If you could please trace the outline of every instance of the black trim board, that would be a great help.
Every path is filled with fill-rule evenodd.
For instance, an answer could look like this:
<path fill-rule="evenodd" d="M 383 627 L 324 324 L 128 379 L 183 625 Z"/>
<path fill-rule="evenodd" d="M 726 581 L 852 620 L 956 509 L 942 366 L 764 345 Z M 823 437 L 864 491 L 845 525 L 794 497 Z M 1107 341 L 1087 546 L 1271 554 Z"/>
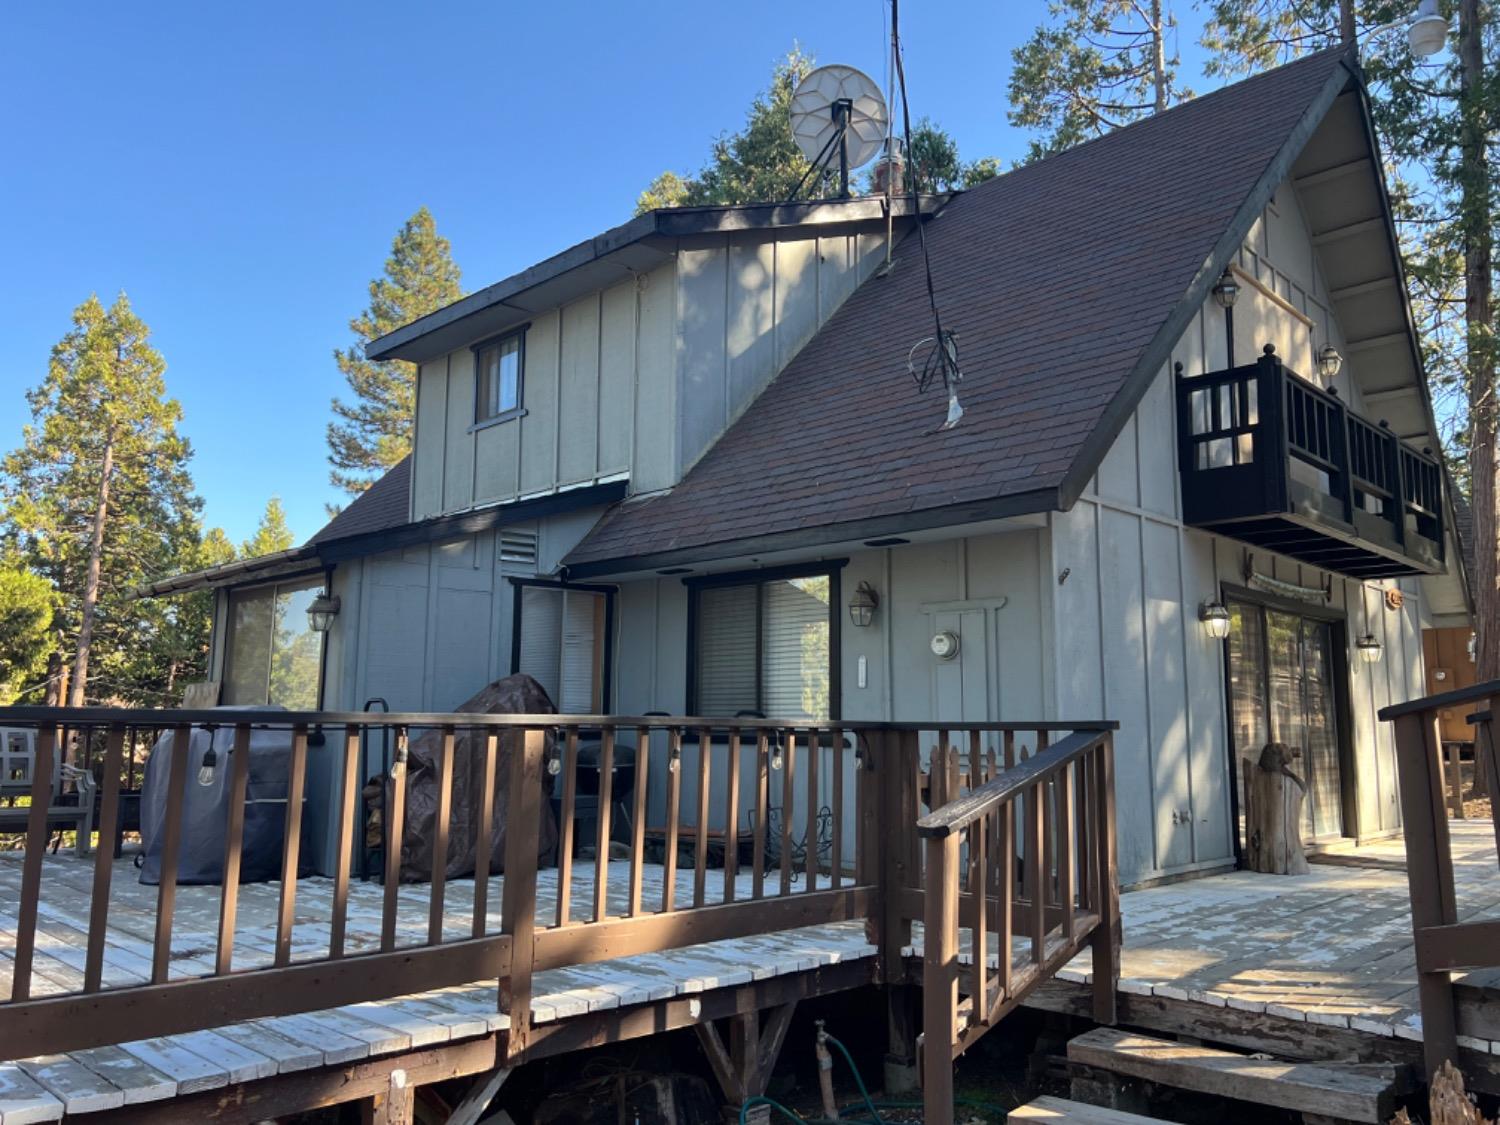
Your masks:
<path fill-rule="evenodd" d="M 427 336 L 496 307 L 511 307 L 524 316 L 530 311 L 507 301 L 571 271 L 597 262 L 611 254 L 651 238 L 669 239 L 742 230 L 773 229 L 803 226 L 829 226 L 862 222 L 886 221 L 884 198 L 864 197 L 846 200 L 825 200 L 796 203 L 769 203 L 708 207 L 656 209 L 593 237 L 366 344 L 365 353 L 370 360 L 416 359 L 407 351 Z M 952 193 L 922 196 L 917 207 L 922 215 L 931 216 L 947 202 Z M 908 198 L 902 196 L 891 209 L 896 218 L 913 214 Z"/>
<path fill-rule="evenodd" d="M 623 480 L 573 489 L 457 514 L 433 517 L 423 521 L 317 544 L 317 554 L 326 561 L 338 561 L 444 539 L 480 533 L 519 522 L 617 502 L 625 496 L 629 482 Z"/>
<path fill-rule="evenodd" d="M 1238 251 L 1250 229 L 1336 101 L 1352 81 L 1357 86 L 1361 85 L 1357 65 L 1351 52 L 1333 72 L 1254 185 L 1231 222 L 1193 278 L 1183 298 L 1176 305 L 1141 354 L 1140 358 L 1084 443 L 1059 488 L 1059 510 L 1070 510 L 1081 496 L 1171 354 L 1228 263 Z"/>
<path fill-rule="evenodd" d="M 1061 510 L 1058 488 L 1050 487 L 978 501 L 845 522 L 818 525 L 692 547 L 666 550 L 649 554 L 564 564 L 563 570 L 571 578 L 590 578 L 708 562 L 747 555 L 848 543 L 897 534 Z"/>

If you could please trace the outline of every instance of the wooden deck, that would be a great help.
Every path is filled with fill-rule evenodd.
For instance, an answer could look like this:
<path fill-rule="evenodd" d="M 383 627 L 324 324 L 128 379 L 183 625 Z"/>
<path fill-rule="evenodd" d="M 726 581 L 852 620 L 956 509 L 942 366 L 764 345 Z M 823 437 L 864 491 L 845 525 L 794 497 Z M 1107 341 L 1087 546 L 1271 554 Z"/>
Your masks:
<path fill-rule="evenodd" d="M 1380 1039 L 1420 1042 L 1415 969 L 1401 843 L 1395 840 L 1334 855 L 1303 878 L 1238 872 L 1122 894 L 1124 937 L 1120 991 L 1126 995 L 1306 1024 L 1308 1035 L 1335 1030 Z M 435 992 L 0 1065 L 0 1125 L 13 1125 L 182 1096 L 273 1075 L 333 1066 L 504 1031 L 493 981 Z M 538 1026 L 843 965 L 871 965 L 876 953 L 859 922 L 847 921 L 537 973 L 530 1009 Z M 46 860 L 49 897 L 40 905 L 36 992 L 59 993 L 80 987 L 92 865 L 61 854 Z M 117 865 L 104 979 L 109 988 L 148 978 L 156 888 L 139 885 L 128 857 Z M 173 938 L 173 978 L 197 976 L 212 967 L 218 914 L 217 887 L 182 887 Z M 1475 915 L 1500 914 L 1494 842 L 1488 823 L 1453 823 L 1454 858 L 1461 901 L 1477 904 Z M 236 966 L 269 965 L 273 957 L 279 884 L 244 886 L 235 947 Z M 298 961 L 326 955 L 331 880 L 301 880 L 293 954 Z M 370 882 L 351 887 L 348 938 L 351 952 L 379 946 L 381 887 Z M 19 897 L 20 853 L 0 853 L 0 986 Z M 398 944 L 417 946 L 427 941 L 426 888 L 403 887 Z M 458 938 L 469 933 L 474 883 L 450 883 L 445 928 Z M 1089 982 L 1089 956 L 1084 953 L 1039 994 L 1041 1006 L 1056 1006 L 1060 994 Z M 574 918 L 592 917 L 592 869 L 580 866 L 570 892 Z M 611 863 L 607 890 L 612 912 L 626 908 L 628 862 Z M 538 873 L 538 916 L 546 918 L 556 907 L 556 871 Z M 1462 1046 L 1500 1058 L 1499 1025 L 1491 1038 L 1465 1037 Z M 660 898 L 664 868 L 654 864 L 644 870 L 644 897 Z M 678 894 L 690 896 L 693 872 L 677 872 Z M 501 902 L 503 878 L 495 877 L 487 901 Z M 906 956 L 923 953 L 919 923 Z M 959 940 L 959 963 L 969 963 L 966 931 Z M 991 934 L 992 968 L 998 966 L 998 945 Z M 1014 961 L 1022 962 L 1022 939 L 1015 939 Z M 1476 990 L 1491 982 L 1469 974 Z"/>
<path fill-rule="evenodd" d="M 12 1125 L 181 1096 L 261 1078 L 489 1035 L 509 1025 L 498 1007 L 495 981 L 299 1015 L 255 1020 L 222 1028 L 0 1064 L 0 1125 Z M 875 957 L 861 923 L 849 921 L 688 947 L 535 974 L 531 1008 L 533 1024 L 546 1025 L 598 1012 L 690 996 Z M 93 863 L 61 855 L 46 859 L 46 896 L 39 907 L 34 993 L 39 996 L 75 991 L 81 986 Z M 129 856 L 117 863 L 103 976 L 106 989 L 149 980 L 156 888 L 139 884 Z M 179 887 L 173 936 L 172 979 L 189 979 L 212 971 L 217 939 L 219 888 Z M 269 967 L 274 957 L 279 882 L 243 886 L 233 960 L 237 968 Z M 299 962 L 327 956 L 332 879 L 310 878 L 299 881 L 292 957 Z M 382 887 L 361 882 L 351 886 L 346 944 L 350 953 L 379 948 Z M 21 852 L 0 853 L 0 992 L 8 986 L 10 948 L 20 894 Z M 416 947 L 428 942 L 427 887 L 402 888 L 397 945 Z M 469 937 L 475 882 L 459 879 L 449 884 L 444 922 L 445 940 Z M 575 872 L 570 899 L 575 920 L 593 916 L 593 870 L 585 864 Z M 611 913 L 627 909 L 629 862 L 611 862 L 606 889 Z M 557 871 L 539 871 L 537 913 L 544 919 L 556 911 Z M 488 927 L 498 933 L 504 879 L 490 879 Z M 643 896 L 660 900 L 664 870 L 657 864 L 643 869 Z M 677 896 L 692 900 L 692 868 L 676 873 Z M 736 894 L 749 897 L 751 874 L 744 873 Z M 710 901 L 721 901 L 723 888 L 710 886 Z"/>

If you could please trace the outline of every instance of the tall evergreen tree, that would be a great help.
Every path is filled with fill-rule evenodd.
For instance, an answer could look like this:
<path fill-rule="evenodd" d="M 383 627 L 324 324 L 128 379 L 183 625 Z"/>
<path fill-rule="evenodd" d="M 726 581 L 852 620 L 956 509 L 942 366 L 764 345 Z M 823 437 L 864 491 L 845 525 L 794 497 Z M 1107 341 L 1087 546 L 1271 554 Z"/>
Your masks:
<path fill-rule="evenodd" d="M 798 82 L 816 66 L 813 57 L 795 46 L 773 69 L 770 86 L 753 99 L 742 130 L 721 136 L 714 143 L 710 158 L 695 176 L 683 177 L 672 171 L 662 172 L 637 199 L 637 215 L 660 207 L 720 205 L 787 200 L 809 170 L 809 163 L 799 149 L 790 129 L 790 102 Z M 923 190 L 947 189 L 971 185 L 993 176 L 999 167 L 992 159 L 962 165 L 953 137 L 924 117 L 912 134 L 914 161 Z M 810 178 L 802 187 L 802 198 L 814 198 L 836 189 L 836 171 Z"/>
<path fill-rule="evenodd" d="M 1031 145 L 1029 160 L 1060 150 L 1161 110 L 1192 95 L 1176 83 L 1177 56 L 1168 50 L 1168 38 L 1176 29 L 1176 19 L 1160 0 L 1050 0 L 1048 22 L 1012 53 L 1014 68 L 1009 85 L 1010 123 L 1042 134 Z"/>
<path fill-rule="evenodd" d="M 425 206 L 408 219 L 396 236 L 382 276 L 369 283 L 369 306 L 349 323 L 357 342 L 333 353 L 349 387 L 349 400 L 336 397 L 331 404 L 335 419 L 327 426 L 331 482 L 354 497 L 410 451 L 415 405 L 416 365 L 403 361 L 370 361 L 363 351 L 368 342 L 462 297 L 460 268 L 452 261 L 450 242 L 438 234 L 433 217 Z"/>
<path fill-rule="evenodd" d="M 52 625 L 54 609 L 54 595 L 51 585 L 44 577 L 29 570 L 19 560 L 0 557 L 0 706 L 7 705 L 29 687 L 45 667 L 52 645 Z"/>
<path fill-rule="evenodd" d="M 1452 51 L 1423 62 L 1412 58 L 1402 30 L 1414 7 L 1402 0 L 1212 0 L 1204 35 L 1215 73 L 1247 74 L 1336 42 L 1359 42 L 1375 123 L 1395 186 L 1396 219 L 1425 365 L 1447 414 L 1449 452 L 1465 458 L 1474 511 L 1476 574 L 1471 575 L 1475 595 L 1480 679 L 1500 678 L 1500 498 L 1497 494 L 1497 338 L 1493 242 L 1500 215 L 1500 175 L 1489 153 L 1489 141 L 1500 129 L 1500 87 L 1490 60 L 1500 56 L 1500 37 L 1493 6 L 1480 0 L 1456 0 L 1458 40 Z"/>
<path fill-rule="evenodd" d="M 166 393 L 163 358 L 149 343 L 149 331 L 122 294 L 108 310 L 92 295 L 73 312 L 73 329 L 53 348 L 46 379 L 27 395 L 33 419 L 24 429 L 23 445 L 0 462 L 0 493 L 5 521 L 32 569 L 49 580 L 60 596 L 58 623 L 73 652 L 68 705 L 129 693 L 133 650 L 143 648 L 140 625 L 148 610 L 129 596 L 141 582 L 179 568 L 194 557 L 198 545 L 197 499 L 188 470 L 190 444 L 177 432 L 182 410 Z"/>
<path fill-rule="evenodd" d="M 240 551 L 241 556 L 248 558 L 260 557 L 289 549 L 296 543 L 293 534 L 287 523 L 284 508 L 279 496 L 272 496 L 269 500 L 254 535 L 242 544 Z"/>

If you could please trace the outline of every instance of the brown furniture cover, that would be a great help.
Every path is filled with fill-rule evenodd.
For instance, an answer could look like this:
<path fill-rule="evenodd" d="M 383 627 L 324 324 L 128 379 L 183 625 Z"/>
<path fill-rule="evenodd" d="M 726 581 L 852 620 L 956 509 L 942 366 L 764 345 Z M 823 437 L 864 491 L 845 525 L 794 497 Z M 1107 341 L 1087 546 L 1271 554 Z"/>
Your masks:
<path fill-rule="evenodd" d="M 442 731 L 429 729 L 410 743 L 407 768 L 409 776 L 400 858 L 401 882 L 421 882 L 431 880 L 438 799 L 438 758 L 441 751 Z M 446 873 L 448 879 L 470 875 L 475 871 L 483 783 L 485 731 L 460 729 L 456 731 Z M 552 714 L 556 711 L 544 688 L 533 678 L 519 673 L 491 683 L 456 709 L 459 714 Z M 507 826 L 507 800 L 512 755 L 520 746 L 523 732 L 519 729 L 500 731 L 498 743 L 490 854 L 490 873 L 503 873 Z M 537 847 L 538 859 L 552 856 L 559 833 L 550 800 L 552 777 L 542 770 Z M 544 761 L 554 753 L 552 730 L 547 730 Z"/>

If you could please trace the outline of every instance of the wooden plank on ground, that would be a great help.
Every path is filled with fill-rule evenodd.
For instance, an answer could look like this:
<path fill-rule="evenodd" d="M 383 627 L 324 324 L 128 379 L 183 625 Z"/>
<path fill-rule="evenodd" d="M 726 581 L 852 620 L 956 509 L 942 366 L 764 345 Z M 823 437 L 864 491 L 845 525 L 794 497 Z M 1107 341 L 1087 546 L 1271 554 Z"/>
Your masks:
<path fill-rule="evenodd" d="M 1007 1120 L 1011 1122 L 1033 1122 L 1072 1123 L 1072 1125 L 1160 1125 L 1160 1119 L 1146 1117 L 1113 1109 L 1090 1105 L 1053 1096 L 1042 1096 L 1009 1112 Z"/>
<path fill-rule="evenodd" d="M 1202 1093 L 1291 1110 L 1362 1122 L 1385 1123 L 1393 1112 L 1390 1077 L 1352 1072 L 1336 1066 L 1265 1059 L 1100 1027 L 1070 1040 L 1067 1048 L 1068 1060 L 1131 1077 Z"/>
<path fill-rule="evenodd" d="M 175 1038 L 163 1037 L 142 1040 L 120 1044 L 121 1048 L 171 1078 L 177 1083 L 177 1095 L 181 1096 L 226 1085 L 229 1080 L 228 1071 L 181 1045 Z"/>
<path fill-rule="evenodd" d="M 0 1064 L 0 1125 L 29 1125 L 33 1123 L 60 1120 L 63 1114 L 63 1103 L 19 1067 L 12 1064 Z"/>
<path fill-rule="evenodd" d="M 70 1057 L 84 1065 L 123 1092 L 126 1106 L 173 1098 L 177 1092 L 177 1083 L 173 1079 L 116 1045 L 71 1052 Z"/>
<path fill-rule="evenodd" d="M 117 1108 L 125 1104 L 125 1093 L 116 1086 L 80 1062 L 65 1054 L 55 1054 L 20 1060 L 16 1064 L 33 1079 L 62 1102 L 66 1113 L 73 1114 L 101 1111 Z"/>

